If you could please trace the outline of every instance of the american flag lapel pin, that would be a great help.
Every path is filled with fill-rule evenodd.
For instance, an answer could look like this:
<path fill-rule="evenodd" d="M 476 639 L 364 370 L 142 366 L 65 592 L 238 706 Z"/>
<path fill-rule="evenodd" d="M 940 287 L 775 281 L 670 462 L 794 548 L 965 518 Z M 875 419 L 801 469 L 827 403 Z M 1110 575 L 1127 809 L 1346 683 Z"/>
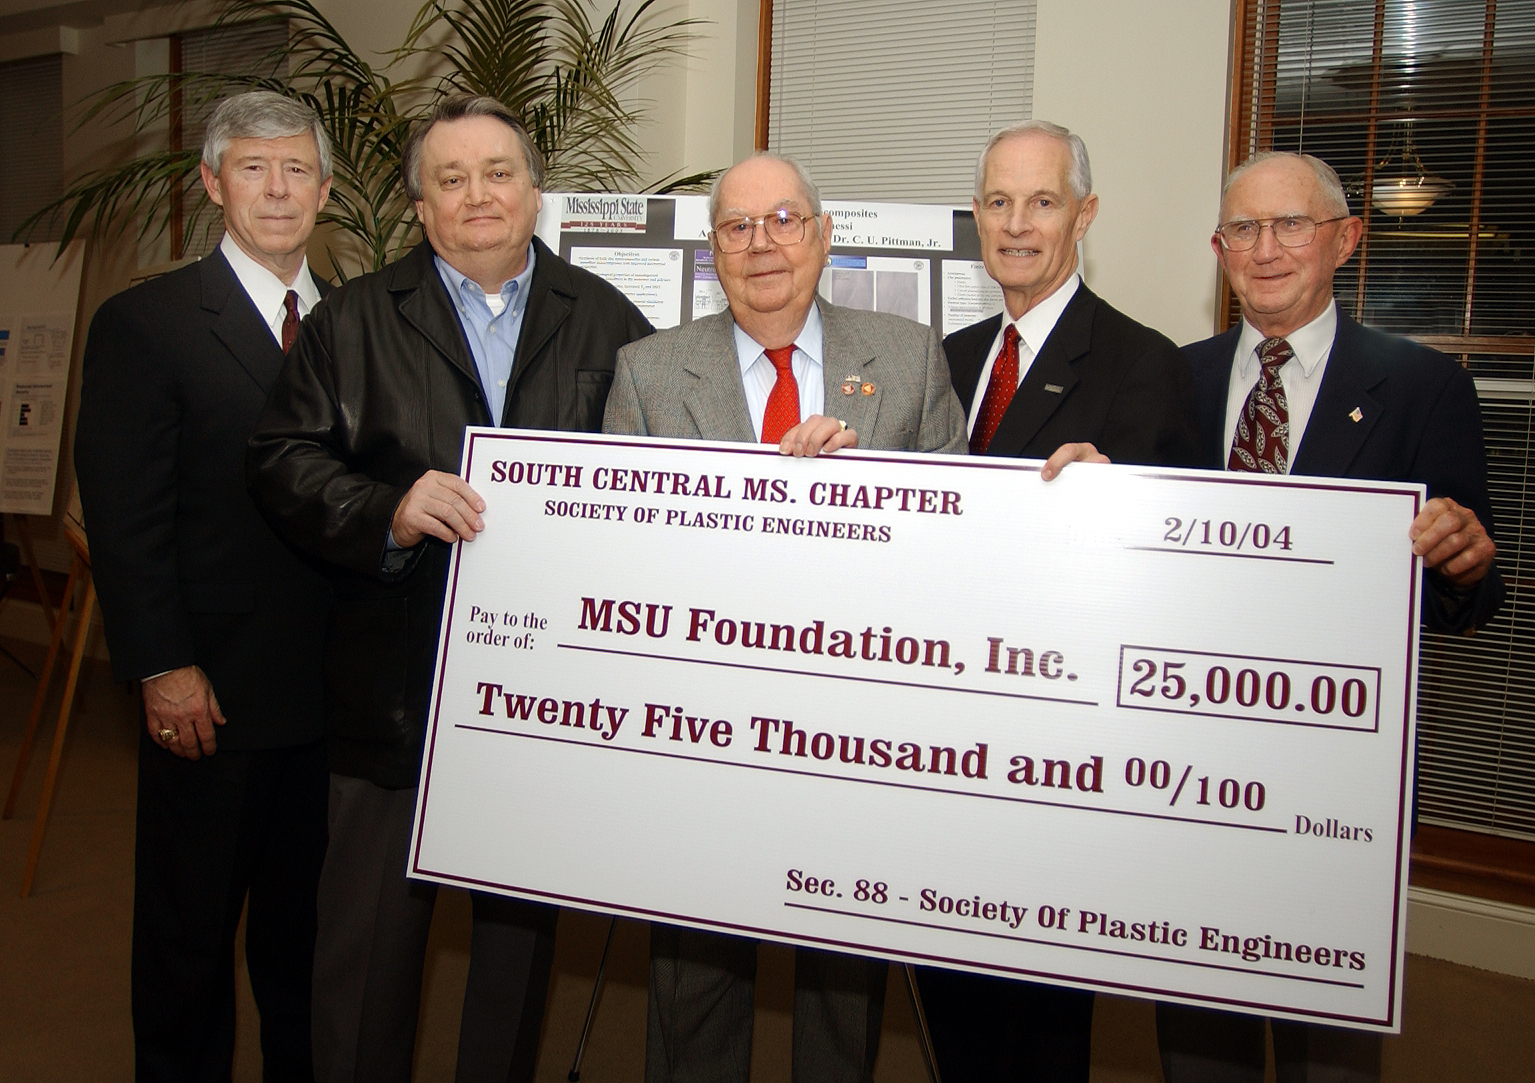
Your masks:
<path fill-rule="evenodd" d="M 1362 422 L 1363 417 L 1362 409 L 1355 407 L 1349 414 L 1350 419 L 1356 423 Z"/>

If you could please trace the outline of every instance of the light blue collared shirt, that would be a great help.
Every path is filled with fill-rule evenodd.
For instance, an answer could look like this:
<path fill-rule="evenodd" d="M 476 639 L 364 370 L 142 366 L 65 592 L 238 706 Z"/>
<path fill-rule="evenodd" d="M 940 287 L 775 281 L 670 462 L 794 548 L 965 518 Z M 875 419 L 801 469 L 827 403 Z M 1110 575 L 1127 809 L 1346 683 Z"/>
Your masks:
<path fill-rule="evenodd" d="M 514 364 L 516 348 L 528 300 L 528 287 L 535 267 L 535 251 L 530 243 L 525 270 L 504 284 L 499 295 L 490 297 L 471 279 L 434 254 L 434 260 L 465 333 L 491 414 L 491 423 L 499 427 L 503 414 L 507 387 Z M 383 567 L 386 572 L 395 572 L 404 567 L 406 556 L 390 529 L 387 534 Z"/>
<path fill-rule="evenodd" d="M 795 350 L 790 364 L 799 392 L 801 421 L 812 415 L 825 413 L 823 326 L 818 306 L 812 303 L 804 326 L 794 341 Z M 777 379 L 777 370 L 767 358 L 763 346 L 755 341 L 737 323 L 734 327 L 734 340 L 748 410 L 754 432 L 760 441 L 766 405 Z"/>
<path fill-rule="evenodd" d="M 490 410 L 492 424 L 499 426 L 503 415 L 507 387 L 512 373 L 517 344 L 528 300 L 528 287 L 535 267 L 535 253 L 530 243 L 525 270 L 504 284 L 499 296 L 486 294 L 479 285 L 438 256 L 434 260 L 463 326 Z"/>

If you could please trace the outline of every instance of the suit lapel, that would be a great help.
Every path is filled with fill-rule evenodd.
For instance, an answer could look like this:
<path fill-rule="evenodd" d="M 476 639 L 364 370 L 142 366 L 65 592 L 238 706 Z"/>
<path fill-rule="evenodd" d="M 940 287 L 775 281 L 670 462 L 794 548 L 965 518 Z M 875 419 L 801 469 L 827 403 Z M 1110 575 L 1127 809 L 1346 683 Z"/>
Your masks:
<path fill-rule="evenodd" d="M 540 353 L 571 313 L 575 289 L 564 264 L 556 262 L 548 248 L 536 236 L 532 242 L 535 253 L 535 267 L 528 289 L 528 297 L 505 402 L 509 405 L 513 402 L 516 387 Z M 571 389 L 560 385 L 557 390 L 561 402 L 566 401 Z M 562 383 L 569 375 L 562 368 L 556 375 Z"/>
<path fill-rule="evenodd" d="M 222 253 L 216 250 L 197 264 L 201 277 L 201 306 L 211 314 L 213 333 L 264 394 L 268 393 L 282 365 L 284 357 L 281 348 Z"/>
<path fill-rule="evenodd" d="M 697 428 L 700 438 L 751 443 L 757 440 L 746 404 L 734 340 L 734 323 L 728 312 L 698 322 L 704 325 L 700 347 L 689 356 L 680 359 L 680 366 L 695 379 L 683 390 L 683 405 Z"/>
<path fill-rule="evenodd" d="M 420 333 L 451 365 L 462 373 L 479 390 L 482 405 L 485 400 L 478 373 L 461 325 L 433 260 L 433 252 L 428 243 L 423 242 L 392 268 L 389 287 L 402 318 Z"/>
<path fill-rule="evenodd" d="M 990 349 L 1001 327 L 1003 315 L 999 314 L 956 332 L 944 342 L 951 372 L 951 382 L 967 416 L 970 412 L 980 375 Z"/>
<path fill-rule="evenodd" d="M 823 347 L 824 415 L 841 420 L 858 433 L 863 446 L 870 446 L 883 392 L 882 381 L 874 380 L 869 366 L 876 360 L 867 343 L 858 337 L 845 318 L 845 310 L 818 300 L 823 326 Z M 844 387 L 856 384 L 852 393 L 846 393 Z M 872 393 L 864 394 L 864 386 L 872 386 Z"/>
<path fill-rule="evenodd" d="M 1020 385 L 987 450 L 988 455 L 1016 456 L 1021 454 L 1067 397 L 1078 381 L 1073 362 L 1087 353 L 1091 345 L 1091 324 L 1097 299 L 1081 284 L 1056 323 Z"/>
<path fill-rule="evenodd" d="M 1292 461 L 1292 474 L 1344 476 L 1382 414 L 1383 406 L 1372 393 L 1387 377 L 1388 371 L 1383 361 L 1368 348 L 1357 324 L 1340 312 L 1337 330 L 1318 394 L 1299 447 Z"/>
<path fill-rule="evenodd" d="M 1227 402 L 1235 360 L 1234 353 L 1243 327 L 1240 323 L 1209 342 L 1207 351 L 1204 343 L 1186 348 L 1193 374 L 1204 460 L 1209 469 L 1225 469 L 1229 456 L 1225 433 Z"/>

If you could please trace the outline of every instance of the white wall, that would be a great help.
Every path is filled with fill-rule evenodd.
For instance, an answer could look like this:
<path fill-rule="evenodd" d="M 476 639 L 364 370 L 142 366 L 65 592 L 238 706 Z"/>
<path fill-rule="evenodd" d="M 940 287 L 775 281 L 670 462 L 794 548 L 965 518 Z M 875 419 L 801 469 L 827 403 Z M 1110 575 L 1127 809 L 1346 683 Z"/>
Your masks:
<path fill-rule="evenodd" d="M 758 0 L 679 0 L 657 12 L 663 18 L 696 20 L 692 30 L 696 37 L 685 57 L 636 86 L 630 100 L 645 105 L 652 119 L 638 134 L 648 159 L 642 175 L 648 183 L 670 176 L 724 168 L 752 152 L 754 139 Z"/>
<path fill-rule="evenodd" d="M 1207 240 L 1216 224 L 1223 167 L 1231 0 L 1180 0 L 1176 3 L 1147 3 L 1122 0 L 1038 0 L 1034 117 L 1058 122 L 1081 134 L 1088 147 L 1102 209 L 1085 243 L 1086 276 L 1092 288 L 1116 307 L 1183 344 L 1212 334 L 1217 291 L 1217 267 Z"/>

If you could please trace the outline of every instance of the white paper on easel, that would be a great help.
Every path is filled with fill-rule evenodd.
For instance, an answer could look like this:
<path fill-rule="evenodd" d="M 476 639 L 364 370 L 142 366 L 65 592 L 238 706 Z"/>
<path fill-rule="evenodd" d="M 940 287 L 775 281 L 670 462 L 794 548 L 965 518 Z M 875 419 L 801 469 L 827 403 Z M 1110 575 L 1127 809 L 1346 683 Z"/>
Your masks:
<path fill-rule="evenodd" d="M 52 245 L 0 245 L 0 513 L 47 515 L 52 512 L 66 412 L 81 268 L 78 245 L 57 260 Z"/>

